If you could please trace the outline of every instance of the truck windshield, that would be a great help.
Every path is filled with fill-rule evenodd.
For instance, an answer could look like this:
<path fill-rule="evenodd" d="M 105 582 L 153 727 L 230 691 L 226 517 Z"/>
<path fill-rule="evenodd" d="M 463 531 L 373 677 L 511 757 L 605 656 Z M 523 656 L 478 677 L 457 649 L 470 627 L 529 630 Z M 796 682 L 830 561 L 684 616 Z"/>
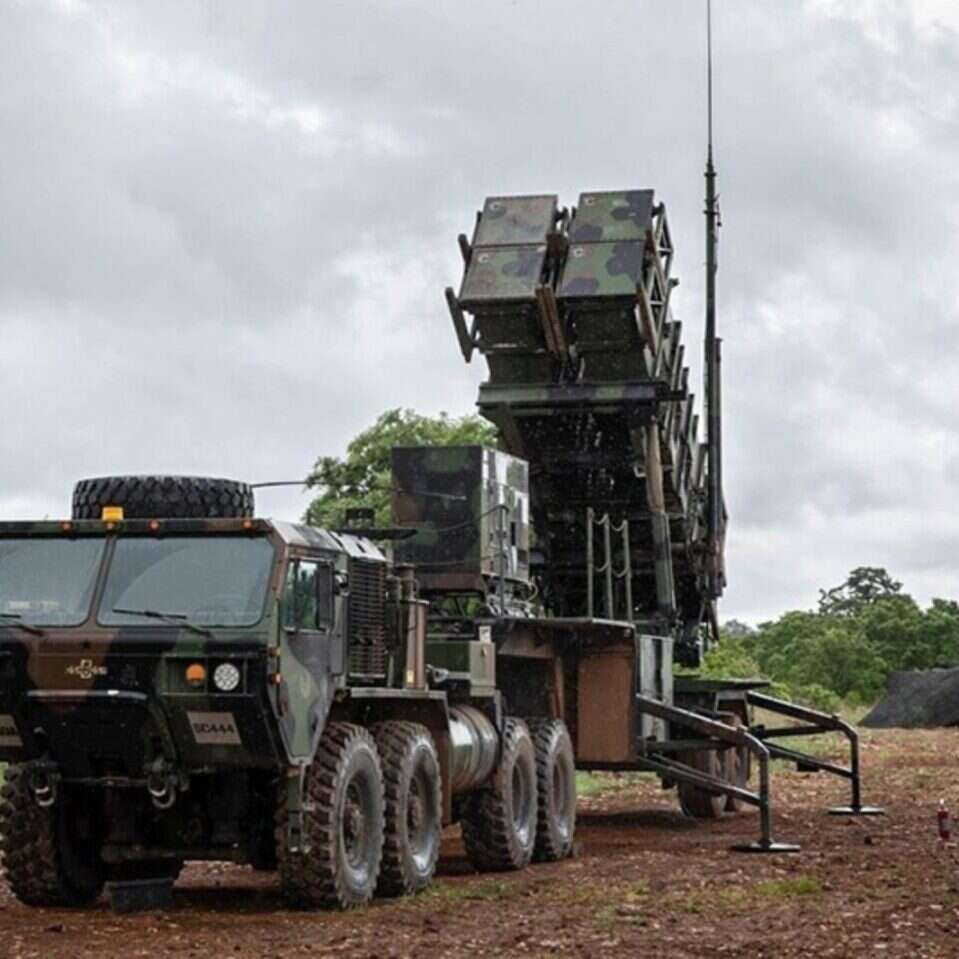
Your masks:
<path fill-rule="evenodd" d="M 254 539 L 232 536 L 204 537 L 122 537 L 118 539 L 109 567 L 97 620 L 104 625 L 162 626 L 181 618 L 187 623 L 206 626 L 252 626 L 262 618 L 273 556 L 273 548 L 265 538 Z"/>
<path fill-rule="evenodd" d="M 37 626 L 75 626 L 86 621 L 104 548 L 104 541 L 100 539 L 0 539 L 0 626 L 14 622 Z"/>

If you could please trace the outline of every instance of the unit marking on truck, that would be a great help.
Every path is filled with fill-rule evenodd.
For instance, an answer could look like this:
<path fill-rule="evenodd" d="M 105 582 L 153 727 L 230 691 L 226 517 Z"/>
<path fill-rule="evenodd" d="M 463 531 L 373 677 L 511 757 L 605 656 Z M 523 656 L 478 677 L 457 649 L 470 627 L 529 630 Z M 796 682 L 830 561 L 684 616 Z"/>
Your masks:
<path fill-rule="evenodd" d="M 224 712 L 188 712 L 187 715 L 196 743 L 202 745 L 242 745 L 241 738 L 233 714 Z"/>

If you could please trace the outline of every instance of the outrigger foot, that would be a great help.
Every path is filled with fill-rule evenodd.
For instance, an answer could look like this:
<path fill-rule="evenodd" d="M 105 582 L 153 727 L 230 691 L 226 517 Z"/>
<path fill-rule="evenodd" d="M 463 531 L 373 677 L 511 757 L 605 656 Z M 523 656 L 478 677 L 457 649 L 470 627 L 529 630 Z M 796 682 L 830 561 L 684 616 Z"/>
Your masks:
<path fill-rule="evenodd" d="M 831 808 L 827 811 L 830 815 L 843 816 L 878 816 L 885 815 L 885 811 L 882 807 L 872 806 L 853 806 L 839 806 Z"/>
<path fill-rule="evenodd" d="M 770 840 L 758 840 L 753 842 L 747 843 L 736 844 L 730 847 L 731 851 L 746 853 L 777 854 L 783 854 L 796 853 L 800 851 L 801 847 L 797 844 L 777 842 Z"/>

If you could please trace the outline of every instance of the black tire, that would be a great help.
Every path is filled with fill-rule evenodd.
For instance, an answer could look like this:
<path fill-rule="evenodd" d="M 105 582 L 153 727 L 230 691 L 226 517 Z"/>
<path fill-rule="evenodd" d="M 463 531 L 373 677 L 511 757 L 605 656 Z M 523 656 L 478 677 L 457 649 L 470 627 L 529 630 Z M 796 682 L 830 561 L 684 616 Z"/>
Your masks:
<path fill-rule="evenodd" d="M 366 729 L 352 723 L 329 723 L 306 775 L 303 818 L 304 841 L 310 845 L 307 851 L 289 852 L 286 841 L 286 783 L 280 787 L 277 826 L 277 858 L 282 890 L 289 905 L 298 908 L 335 907 L 346 909 L 368 905 L 375 892 L 382 860 L 384 825 L 384 790 L 380 759 L 373 738 Z"/>
<path fill-rule="evenodd" d="M 537 777 L 534 745 L 527 724 L 520 719 L 510 718 L 504 723 L 498 764 L 490 782 L 483 788 L 465 797 L 462 809 L 461 829 L 467 856 L 478 871 L 504 871 L 524 868 L 531 862 L 536 840 L 537 801 Z"/>
<path fill-rule="evenodd" d="M 692 784 L 679 781 L 678 786 L 678 793 L 681 809 L 686 815 L 696 819 L 713 820 L 722 818 L 726 810 L 728 796 Z M 684 761 L 698 771 L 724 779 L 727 764 L 723 757 L 732 749 L 723 751 L 705 750 L 688 753 Z"/>
<path fill-rule="evenodd" d="M 103 508 L 109 506 L 123 507 L 126 519 L 198 518 L 248 518 L 254 516 L 254 493 L 248 484 L 226 479 L 183 476 L 148 476 L 119 476 L 84 479 L 76 483 L 73 494 L 73 519 L 101 519 Z"/>
<path fill-rule="evenodd" d="M 562 720 L 540 719 L 528 719 L 527 723 L 533 738 L 536 762 L 538 805 L 536 839 L 533 857 L 534 861 L 558 861 L 571 855 L 575 836 L 576 802 L 575 760 L 572 742 L 566 726 Z"/>
<path fill-rule="evenodd" d="M 42 808 L 36 804 L 28 787 L 28 767 L 12 765 L 5 770 L 5 780 L 0 793 L 0 856 L 11 891 L 25 905 L 43 907 L 74 906 L 88 905 L 99 897 L 105 881 L 105 868 L 100 858 L 100 840 L 95 805 L 85 796 L 72 795 L 62 788 L 58 801 L 52 807 Z"/>
<path fill-rule="evenodd" d="M 385 788 L 385 830 L 382 863 L 377 893 L 386 896 L 400 896 L 423 891 L 432 880 L 439 854 L 442 828 L 442 803 L 439 760 L 432 737 L 426 727 L 412 722 L 385 722 L 374 727 L 373 731 L 381 758 Z"/>

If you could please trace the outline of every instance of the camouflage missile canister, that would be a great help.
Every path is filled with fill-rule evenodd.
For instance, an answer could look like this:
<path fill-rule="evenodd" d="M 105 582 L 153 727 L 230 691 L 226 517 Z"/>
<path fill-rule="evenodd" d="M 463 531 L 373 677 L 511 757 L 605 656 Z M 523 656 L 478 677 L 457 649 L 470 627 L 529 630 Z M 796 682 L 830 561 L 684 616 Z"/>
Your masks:
<path fill-rule="evenodd" d="M 484 344 L 484 351 L 495 379 L 502 382 L 522 382 L 551 377 L 555 361 L 542 342 L 536 310 L 536 291 L 546 280 L 547 238 L 557 219 L 557 198 L 553 195 L 487 199 L 473 237 L 471 256 L 465 272 L 459 298 L 463 307 L 474 313 Z"/>

